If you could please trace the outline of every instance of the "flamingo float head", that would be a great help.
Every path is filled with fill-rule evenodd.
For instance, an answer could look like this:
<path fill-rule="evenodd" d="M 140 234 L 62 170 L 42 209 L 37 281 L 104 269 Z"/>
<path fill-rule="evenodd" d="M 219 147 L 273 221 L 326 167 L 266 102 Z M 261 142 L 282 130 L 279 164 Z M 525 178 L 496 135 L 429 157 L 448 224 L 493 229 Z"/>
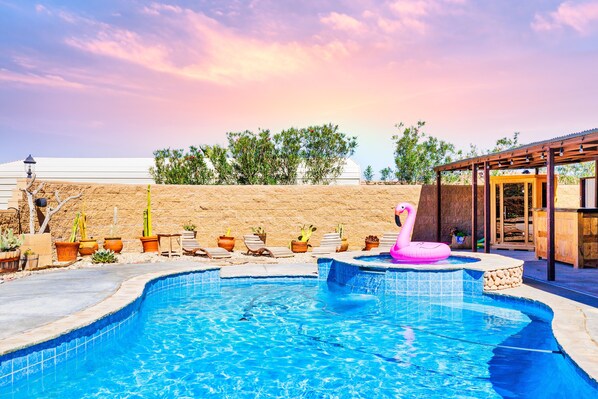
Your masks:
<path fill-rule="evenodd" d="M 402 227 L 400 216 L 404 211 L 408 209 L 408 205 L 410 204 L 405 203 L 401 203 L 397 205 L 395 209 L 395 220 L 396 224 L 400 227 Z"/>

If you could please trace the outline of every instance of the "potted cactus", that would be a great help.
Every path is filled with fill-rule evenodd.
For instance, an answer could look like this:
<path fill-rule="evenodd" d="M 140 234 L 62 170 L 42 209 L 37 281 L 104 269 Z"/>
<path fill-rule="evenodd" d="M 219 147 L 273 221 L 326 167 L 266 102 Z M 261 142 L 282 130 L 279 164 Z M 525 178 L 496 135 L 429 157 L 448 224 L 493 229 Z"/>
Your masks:
<path fill-rule="evenodd" d="M 68 241 L 56 241 L 55 243 L 57 258 L 58 262 L 69 262 L 77 260 L 77 256 L 80 243 L 76 240 L 79 227 L 79 218 L 81 214 L 77 213 L 73 224 L 70 236 Z"/>
<path fill-rule="evenodd" d="M 338 248 L 338 252 L 344 252 L 348 250 L 348 240 L 344 235 L 344 225 L 339 223 L 335 229 L 335 230 L 339 235 L 341 239 L 341 245 L 339 249 Z"/>
<path fill-rule="evenodd" d="M 23 236 L 15 235 L 12 229 L 8 228 L 5 232 L 0 231 L 0 272 L 8 272 L 17 271 L 19 267 L 20 251 L 20 247 L 24 240 Z"/>
<path fill-rule="evenodd" d="M 219 236 L 217 246 L 223 248 L 230 252 L 232 252 L 234 248 L 235 242 L 235 238 L 229 234 L 231 230 L 232 229 L 228 228 L 225 234 L 226 235 Z"/>
<path fill-rule="evenodd" d="M 88 238 L 87 233 L 87 215 L 82 211 L 79 215 L 79 229 L 80 239 L 79 254 L 82 256 L 87 256 L 91 255 L 98 250 L 98 244 L 96 240 L 92 238 Z"/>
<path fill-rule="evenodd" d="M 196 238 L 197 234 L 196 227 L 197 226 L 190 221 L 192 220 L 190 220 L 185 224 L 183 224 L 183 230 L 185 231 L 192 232 L 193 234 L 193 238 Z"/>
<path fill-rule="evenodd" d="M 110 250 L 118 254 L 122 251 L 123 247 L 123 243 L 121 237 L 117 236 L 116 237 L 117 216 L 118 208 L 114 206 L 113 218 L 113 222 L 110 227 L 110 235 L 104 238 L 104 243 L 103 245 L 104 249 Z"/>
<path fill-rule="evenodd" d="M 144 211 L 144 223 L 143 234 L 140 238 L 143 248 L 143 252 L 159 252 L 158 239 L 157 235 L 153 235 L 152 229 L 151 206 L 151 187 L 148 183 L 147 192 L 147 207 Z"/>
<path fill-rule="evenodd" d="M 307 252 L 308 246 L 308 242 L 313 232 L 317 230 L 316 226 L 310 225 L 307 228 L 305 224 L 301 228 L 301 232 L 300 236 L 298 236 L 297 240 L 291 240 L 291 248 L 292 252 L 297 253 L 303 253 Z"/>
<path fill-rule="evenodd" d="M 37 268 L 38 266 L 39 259 L 39 255 L 35 253 L 32 249 L 28 248 L 23 254 L 22 261 L 22 269 L 25 270 L 33 270 Z"/>
<path fill-rule="evenodd" d="M 264 244 L 266 243 L 267 234 L 264 228 L 260 226 L 257 227 L 252 229 L 254 235 L 257 235 Z"/>

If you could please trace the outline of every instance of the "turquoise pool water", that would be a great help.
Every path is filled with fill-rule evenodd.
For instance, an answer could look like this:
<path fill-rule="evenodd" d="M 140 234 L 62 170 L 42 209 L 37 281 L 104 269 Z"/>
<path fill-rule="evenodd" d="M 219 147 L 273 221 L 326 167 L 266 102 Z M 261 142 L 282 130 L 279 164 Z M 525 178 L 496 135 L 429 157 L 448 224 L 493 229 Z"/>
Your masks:
<path fill-rule="evenodd" d="M 35 376 L 11 388 L 0 388 L 0 398 L 387 398 L 507 398 L 596 397 L 596 388 L 582 378 L 559 352 L 551 333 L 548 312 L 540 307 L 526 306 L 524 311 L 514 309 L 505 302 L 486 297 L 440 298 L 352 294 L 337 285 L 314 281 L 293 282 L 258 280 L 249 282 L 224 283 L 209 288 L 192 286 L 172 288 L 148 296 L 136 320 L 117 337 L 57 366 L 54 371 Z"/>
<path fill-rule="evenodd" d="M 455 265 L 475 263 L 480 261 L 479 258 L 460 256 L 454 256 L 452 255 L 445 259 L 439 261 L 431 262 L 418 262 L 418 263 L 410 261 L 402 261 L 394 259 L 390 254 L 381 254 L 377 255 L 372 255 L 358 256 L 353 259 L 366 262 L 372 262 L 392 264 L 414 264 L 437 265 Z"/>

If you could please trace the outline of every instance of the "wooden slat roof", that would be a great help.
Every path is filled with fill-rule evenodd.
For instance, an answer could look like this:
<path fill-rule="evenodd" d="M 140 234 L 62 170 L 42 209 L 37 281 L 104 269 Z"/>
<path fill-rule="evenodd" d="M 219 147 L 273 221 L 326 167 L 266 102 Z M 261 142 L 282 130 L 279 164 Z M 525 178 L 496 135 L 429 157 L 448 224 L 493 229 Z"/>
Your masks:
<path fill-rule="evenodd" d="M 593 129 L 567 135 L 543 141 L 536 142 L 500 152 L 462 160 L 435 167 L 434 171 L 447 171 L 470 170 L 473 164 L 482 164 L 488 161 L 490 169 L 521 169 L 546 167 L 546 152 L 550 147 L 553 151 L 556 165 L 584 162 L 598 159 L 598 128 Z"/>

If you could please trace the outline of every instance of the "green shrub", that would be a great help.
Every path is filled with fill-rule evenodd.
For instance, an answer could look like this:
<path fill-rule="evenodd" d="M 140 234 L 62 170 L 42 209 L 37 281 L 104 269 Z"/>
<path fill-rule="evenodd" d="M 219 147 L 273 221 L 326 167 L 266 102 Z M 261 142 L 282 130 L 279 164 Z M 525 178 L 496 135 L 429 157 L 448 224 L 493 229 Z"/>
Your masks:
<path fill-rule="evenodd" d="M 111 250 L 104 249 L 100 249 L 95 252 L 91 257 L 92 263 L 96 264 L 101 263 L 115 263 L 117 262 L 117 258 L 115 253 Z"/>

